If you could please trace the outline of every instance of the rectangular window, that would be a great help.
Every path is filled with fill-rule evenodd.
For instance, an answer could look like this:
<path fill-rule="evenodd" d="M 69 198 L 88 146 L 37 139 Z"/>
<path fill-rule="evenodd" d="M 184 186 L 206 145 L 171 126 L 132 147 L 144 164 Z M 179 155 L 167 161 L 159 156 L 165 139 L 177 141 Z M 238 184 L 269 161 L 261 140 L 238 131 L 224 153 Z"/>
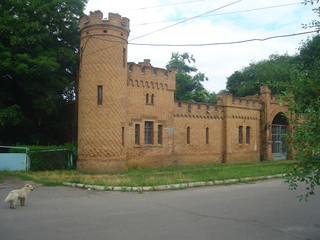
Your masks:
<path fill-rule="evenodd" d="M 206 128 L 206 144 L 209 144 L 209 128 Z"/>
<path fill-rule="evenodd" d="M 158 144 L 162 144 L 163 126 L 162 125 L 158 125 Z"/>
<path fill-rule="evenodd" d="M 248 125 L 246 128 L 246 143 L 249 144 L 250 144 L 250 128 Z"/>
<path fill-rule="evenodd" d="M 97 103 L 98 105 L 102 105 L 103 97 L 103 86 L 98 86 L 97 89 Z"/>
<path fill-rule="evenodd" d="M 241 144 L 243 143 L 243 126 L 239 126 L 238 131 L 238 143 Z"/>
<path fill-rule="evenodd" d="M 135 144 L 140 144 L 140 124 L 135 124 Z"/>
<path fill-rule="evenodd" d="M 125 129 L 126 128 L 122 127 L 122 146 L 126 145 L 125 144 Z"/>
<path fill-rule="evenodd" d="M 187 144 L 190 144 L 190 127 L 187 127 Z"/>
<path fill-rule="evenodd" d="M 149 121 L 146 121 L 145 124 L 145 144 L 153 144 L 153 122 Z"/>

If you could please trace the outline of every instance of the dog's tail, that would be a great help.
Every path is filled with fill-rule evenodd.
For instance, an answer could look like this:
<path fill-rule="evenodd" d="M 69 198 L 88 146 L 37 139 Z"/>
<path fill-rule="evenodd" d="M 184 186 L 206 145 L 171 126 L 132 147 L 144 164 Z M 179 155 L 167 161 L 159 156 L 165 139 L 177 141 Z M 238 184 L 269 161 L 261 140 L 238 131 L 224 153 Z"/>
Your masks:
<path fill-rule="evenodd" d="M 5 199 L 4 201 L 7 203 L 13 201 L 15 198 L 15 194 L 12 190 Z"/>

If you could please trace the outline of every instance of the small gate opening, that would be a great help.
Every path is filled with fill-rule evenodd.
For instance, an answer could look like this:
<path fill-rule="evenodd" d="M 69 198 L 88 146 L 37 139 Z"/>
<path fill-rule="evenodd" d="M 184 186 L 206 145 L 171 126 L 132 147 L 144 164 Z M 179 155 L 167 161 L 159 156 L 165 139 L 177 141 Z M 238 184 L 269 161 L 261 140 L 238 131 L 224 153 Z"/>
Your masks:
<path fill-rule="evenodd" d="M 288 122 L 286 116 L 282 113 L 278 113 L 275 117 L 272 123 L 272 146 L 273 160 L 285 160 L 287 159 L 288 145 L 287 138 L 288 126 Z"/>

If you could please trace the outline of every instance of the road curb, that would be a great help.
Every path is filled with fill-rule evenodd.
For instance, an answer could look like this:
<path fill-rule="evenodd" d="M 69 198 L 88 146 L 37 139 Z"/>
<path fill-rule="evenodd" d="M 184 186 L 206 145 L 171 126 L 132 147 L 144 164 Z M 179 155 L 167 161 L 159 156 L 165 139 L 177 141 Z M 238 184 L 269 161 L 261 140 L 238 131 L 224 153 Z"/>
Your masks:
<path fill-rule="evenodd" d="M 120 186 L 112 186 L 90 185 L 76 183 L 64 182 L 62 184 L 65 186 L 73 187 L 82 188 L 89 190 L 108 191 L 114 191 L 135 192 L 154 191 L 173 190 L 184 189 L 189 188 L 205 186 L 212 186 L 228 184 L 233 184 L 264 180 L 284 177 L 287 174 L 277 174 L 277 175 L 250 177 L 235 179 L 218 180 L 212 181 L 197 182 L 183 183 L 165 185 L 151 186 L 140 186 L 136 187 Z"/>

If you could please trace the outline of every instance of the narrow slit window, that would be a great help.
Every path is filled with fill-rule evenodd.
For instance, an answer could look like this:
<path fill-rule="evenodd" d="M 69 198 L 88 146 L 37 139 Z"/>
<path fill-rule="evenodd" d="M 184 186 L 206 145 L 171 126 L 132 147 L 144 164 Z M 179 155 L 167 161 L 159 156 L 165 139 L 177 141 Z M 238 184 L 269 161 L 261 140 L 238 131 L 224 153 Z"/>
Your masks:
<path fill-rule="evenodd" d="M 123 66 L 125 69 L 126 65 L 126 48 L 123 48 Z"/>
<path fill-rule="evenodd" d="M 162 125 L 158 125 L 158 144 L 162 144 L 162 140 L 163 130 L 163 126 Z"/>
<path fill-rule="evenodd" d="M 154 104 L 154 94 L 151 94 L 151 104 Z"/>
<path fill-rule="evenodd" d="M 97 89 L 97 103 L 98 105 L 102 105 L 103 99 L 103 86 L 98 86 Z"/>
<path fill-rule="evenodd" d="M 209 144 L 209 128 L 206 128 L 206 144 Z"/>
<path fill-rule="evenodd" d="M 140 144 L 140 124 L 135 124 L 135 144 Z"/>
<path fill-rule="evenodd" d="M 246 128 L 246 143 L 249 144 L 250 144 L 250 128 L 248 125 Z"/>
<path fill-rule="evenodd" d="M 238 131 L 238 143 L 241 144 L 243 143 L 243 126 L 239 126 Z"/>
<path fill-rule="evenodd" d="M 153 144 L 153 122 L 149 121 L 146 121 L 145 124 L 145 144 Z"/>
<path fill-rule="evenodd" d="M 122 146 L 126 145 L 125 144 L 125 129 L 126 128 L 122 127 Z"/>
<path fill-rule="evenodd" d="M 147 92 L 146 97 L 146 104 L 150 103 L 149 102 L 149 94 Z"/>
<path fill-rule="evenodd" d="M 190 144 L 190 127 L 187 127 L 187 144 Z"/>

